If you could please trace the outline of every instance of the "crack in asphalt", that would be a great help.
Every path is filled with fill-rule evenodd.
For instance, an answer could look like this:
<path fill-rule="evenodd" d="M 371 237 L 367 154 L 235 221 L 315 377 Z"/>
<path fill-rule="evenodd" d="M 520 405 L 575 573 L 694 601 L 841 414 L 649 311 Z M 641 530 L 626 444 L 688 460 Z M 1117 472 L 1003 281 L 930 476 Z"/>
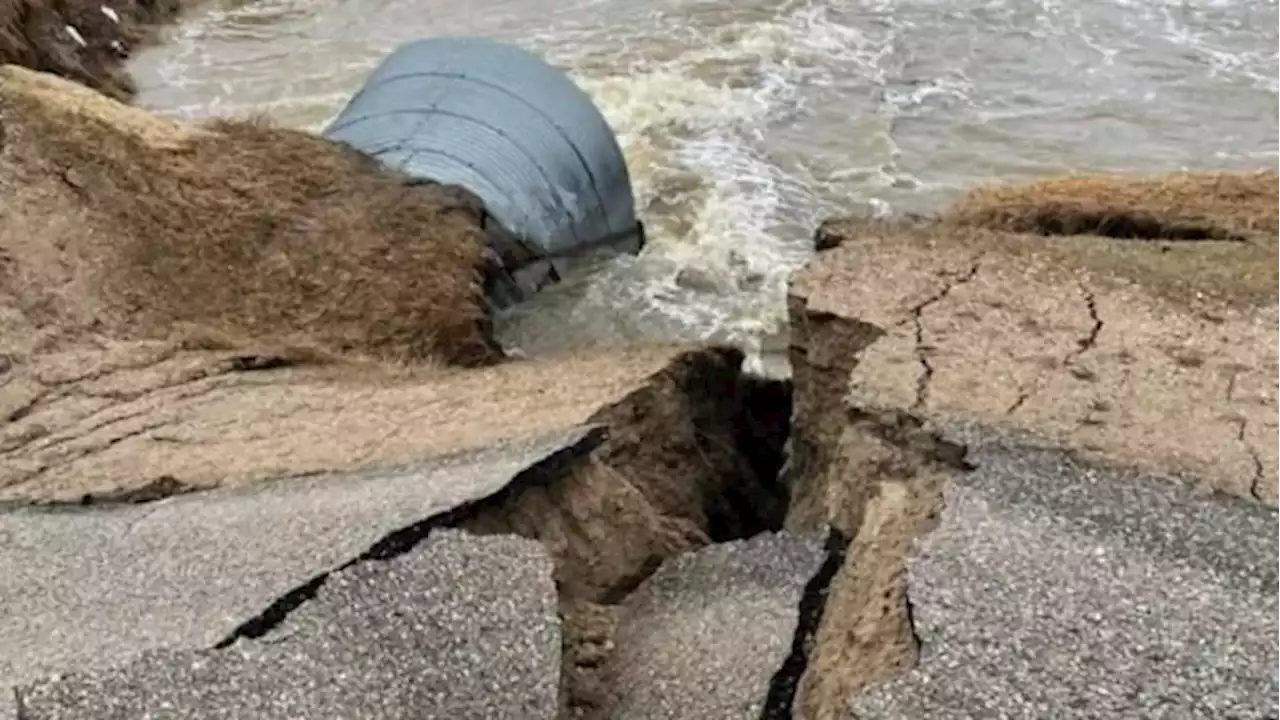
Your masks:
<path fill-rule="evenodd" d="M 242 640 L 260 640 L 277 630 L 295 611 L 317 596 L 330 577 L 358 564 L 369 562 L 385 562 L 410 551 L 437 529 L 458 527 L 484 507 L 501 503 L 503 499 L 532 486 L 546 486 L 556 479 L 565 475 L 579 462 L 590 456 L 609 437 L 609 429 L 603 426 L 595 426 L 575 442 L 551 452 L 515 474 L 508 484 L 494 494 L 468 502 L 446 511 L 428 516 L 385 534 L 360 554 L 333 568 L 321 571 L 302 583 L 279 595 L 260 612 L 239 624 L 211 647 L 215 650 L 225 649 Z"/>
<path fill-rule="evenodd" d="M 1069 370 L 1078 364 L 1081 358 L 1096 347 L 1105 325 L 1099 310 L 1097 295 L 1081 280 L 1078 287 L 1091 323 L 1089 330 L 1075 341 L 1075 347 L 1063 357 L 1061 368 Z M 1245 439 L 1249 421 L 1244 418 L 1234 418 L 1226 421 L 1236 427 L 1236 437 L 1250 459 L 1254 469 L 1249 485 L 1249 494 L 1253 499 L 1265 503 L 1262 493 L 1265 477 L 1265 466 L 1259 451 Z M 1005 415 L 1011 415 L 1019 411 L 1040 389 L 1038 383 L 1030 388 L 1021 390 L 1016 398 L 1005 410 Z M 1233 368 L 1227 376 L 1224 398 L 1227 402 L 1233 402 L 1242 368 Z M 1128 385 L 1128 371 L 1122 385 Z"/>
<path fill-rule="evenodd" d="M 1099 313 L 1096 295 L 1082 280 L 1078 286 L 1084 299 L 1088 315 L 1092 324 L 1087 334 L 1076 341 L 1077 348 L 1066 355 L 1063 361 L 1063 367 L 1070 367 L 1086 353 L 1094 348 L 1104 327 L 1104 322 L 1101 318 Z"/>
<path fill-rule="evenodd" d="M 1007 415 L 1011 415 L 1017 412 L 1035 393 L 1030 390 L 1024 390 L 1019 392 L 1017 398 L 1006 408 L 1005 413 Z"/>
<path fill-rule="evenodd" d="M 23 695 L 18 687 L 12 687 L 11 691 L 15 720 L 27 720 L 27 715 Z"/>
<path fill-rule="evenodd" d="M 1077 284 L 1091 324 L 1089 330 L 1081 337 L 1075 340 L 1076 347 L 1063 356 L 1061 367 L 1070 370 L 1087 353 L 1096 347 L 1105 323 L 1101 317 L 1096 294 L 1082 280 Z M 1015 414 L 1033 397 L 1038 393 L 1040 386 L 1038 380 L 1032 387 L 1021 389 L 1017 397 L 1005 410 L 1006 415 Z"/>
<path fill-rule="evenodd" d="M 809 664 L 815 639 L 824 615 L 831 584 L 845 563 L 851 539 L 837 528 L 831 526 L 824 544 L 825 557 L 818 570 L 805 585 L 797 610 L 797 620 L 790 651 L 770 680 L 764 704 L 758 720 L 785 720 L 793 717 L 796 694 Z"/>
<path fill-rule="evenodd" d="M 1252 498 L 1265 504 L 1266 500 L 1262 497 L 1262 484 L 1265 478 L 1265 467 L 1260 454 L 1257 450 L 1247 439 L 1248 419 L 1240 416 L 1227 421 L 1237 426 L 1237 439 L 1241 444 L 1253 465 L 1254 471 L 1249 486 L 1249 493 Z M 1244 369 L 1236 367 L 1228 375 L 1224 395 L 1224 399 L 1228 402 L 1234 401 L 1237 379 Z"/>
<path fill-rule="evenodd" d="M 982 265 L 976 259 L 966 272 L 944 282 L 943 286 L 933 295 L 911 308 L 910 317 L 914 330 L 915 354 L 921 370 L 917 379 L 915 397 L 911 410 L 919 410 L 925 407 L 928 401 L 929 387 L 935 370 L 928 358 L 924 337 L 923 314 L 926 309 L 942 301 L 956 288 L 973 280 L 977 275 Z"/>
<path fill-rule="evenodd" d="M 1250 482 L 1249 492 L 1251 497 L 1260 502 L 1265 504 L 1267 502 L 1262 495 L 1262 485 L 1265 478 L 1265 469 L 1260 456 L 1254 448 L 1246 442 L 1245 444 L 1247 452 L 1254 465 L 1254 474 Z"/>
<path fill-rule="evenodd" d="M 1253 473 L 1249 485 L 1249 493 L 1252 498 L 1265 504 L 1265 500 L 1262 496 L 1262 483 L 1265 478 L 1265 468 L 1260 455 L 1251 443 L 1249 443 L 1246 437 L 1249 422 L 1247 418 L 1242 417 L 1226 418 L 1227 423 L 1236 427 L 1236 438 L 1253 464 Z"/>

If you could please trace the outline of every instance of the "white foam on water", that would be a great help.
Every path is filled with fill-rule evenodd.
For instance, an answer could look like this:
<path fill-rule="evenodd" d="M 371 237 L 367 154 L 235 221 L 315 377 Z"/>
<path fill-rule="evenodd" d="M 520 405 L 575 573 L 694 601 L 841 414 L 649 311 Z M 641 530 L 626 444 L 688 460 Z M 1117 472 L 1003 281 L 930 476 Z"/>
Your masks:
<path fill-rule="evenodd" d="M 806 113 L 799 86 L 834 87 L 848 75 L 864 75 L 876 83 L 883 39 L 837 23 L 821 2 L 791 2 L 779 9 L 768 4 L 746 7 L 713 2 L 647 13 L 607 8 L 576 13 L 577 22 L 548 23 L 542 35 L 527 21 L 513 39 L 565 67 L 596 100 L 619 135 L 633 179 L 640 211 L 650 230 L 650 247 L 639 259 L 624 259 L 589 282 L 567 284 L 559 296 L 526 309 L 525 315 L 550 312 L 571 325 L 565 332 L 581 341 L 601 334 L 601 317 L 626 339 L 713 338 L 750 344 L 755 336 L 778 329 L 782 316 L 785 275 L 808 255 L 808 235 L 827 209 L 818 181 L 803 167 L 784 168 L 770 153 L 768 129 Z M 319 130 L 392 44 L 433 32 L 466 31 L 473 20 L 428 17 L 413 0 L 392 0 L 362 17 L 344 4 L 294 0 L 263 0 L 190 15 L 168 34 L 166 47 L 146 55 L 142 103 L 159 97 L 162 111 L 187 118 L 263 113 L 297 126 Z M 678 281 L 692 269 L 705 280 L 695 290 Z M 420 32 L 392 20 L 422 17 Z M 599 22 L 611 13 L 617 22 Z"/>
<path fill-rule="evenodd" d="M 825 88 L 855 76 L 871 85 L 883 83 L 883 63 L 893 39 L 840 24 L 823 3 L 795 2 L 769 12 L 716 7 L 712 18 L 695 14 L 652 14 L 620 35 L 616 26 L 605 33 L 576 30 L 568 43 L 562 30 L 534 41 L 551 60 L 564 66 L 593 97 L 617 132 L 627 158 L 642 215 L 650 230 L 650 246 L 638 260 L 624 260 L 594 278 L 588 289 L 574 288 L 575 307 L 610 299 L 625 278 L 647 284 L 644 313 L 664 316 L 658 327 L 679 326 L 681 337 L 733 341 L 752 350 L 761 336 L 778 332 L 784 321 L 785 278 L 809 255 L 811 230 L 831 209 L 820 182 L 803 167 L 786 168 L 770 153 L 768 131 L 806 113 L 803 88 Z M 523 314 L 547 313 L 555 299 L 520 310 Z M 680 281 L 692 272 L 700 279 L 692 291 Z"/>

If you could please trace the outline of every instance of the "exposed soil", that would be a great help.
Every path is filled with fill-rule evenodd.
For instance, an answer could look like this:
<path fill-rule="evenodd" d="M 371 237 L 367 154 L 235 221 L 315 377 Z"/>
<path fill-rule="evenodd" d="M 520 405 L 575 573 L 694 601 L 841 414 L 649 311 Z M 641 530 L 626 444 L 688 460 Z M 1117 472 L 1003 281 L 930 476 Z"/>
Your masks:
<path fill-rule="evenodd" d="M 609 718 L 614 699 L 610 661 L 623 600 L 670 557 L 707 545 L 780 528 L 784 523 L 800 532 L 832 527 L 824 566 L 806 587 L 791 655 L 772 679 L 763 717 L 840 718 L 847 699 L 871 684 L 910 667 L 918 653 L 906 594 L 905 563 L 915 538 L 929 529 L 940 511 L 943 485 L 952 474 L 967 470 L 966 449 L 943 438 L 933 426 L 910 412 L 876 404 L 878 398 L 834 391 L 847 387 L 860 357 L 887 334 L 855 319 L 807 312 L 799 306 L 793 355 L 796 387 L 741 375 L 737 350 L 710 350 L 682 355 L 640 389 L 594 415 L 591 421 L 608 428 L 609 438 L 565 475 L 540 485 L 505 492 L 459 526 L 480 533 L 513 533 L 540 540 L 554 557 L 565 631 L 562 718 Z M 793 394 L 797 421 L 805 423 L 808 442 L 795 445 L 792 471 L 779 475 L 790 429 Z"/>
<path fill-rule="evenodd" d="M 789 483 L 792 500 L 785 522 L 787 529 L 804 532 L 830 527 L 826 564 L 807 589 L 801 604 L 795 651 L 774 678 L 763 717 L 832 720 L 846 717 L 846 702 L 872 684 L 913 667 L 919 650 L 911 623 L 905 575 L 907 557 L 916 538 L 929 530 L 942 509 L 942 488 L 952 475 L 968 470 L 965 448 L 948 440 L 910 404 L 877 393 L 874 384 L 856 382 L 856 375 L 876 346 L 892 336 L 890 327 L 876 313 L 831 312 L 801 284 L 789 297 L 795 413 Z"/>
<path fill-rule="evenodd" d="M 186 3 L 181 0 L 9 0 L 0 0 L 0 65 L 13 64 L 58 75 L 80 83 L 120 100 L 130 100 L 136 92 L 134 83 L 123 65 L 134 49 L 150 40 L 158 26 L 172 20 Z"/>
<path fill-rule="evenodd" d="M 1109 463 L 1196 475 L 1216 489 L 1275 505 L 1276 361 L 1276 174 L 1181 177 L 1160 181 L 1064 181 L 978 191 L 941 218 L 828 221 L 815 237 L 821 254 L 793 279 L 789 298 L 795 412 L 788 529 L 834 528 L 827 564 L 806 590 L 794 654 L 775 677 L 765 717 L 831 720 L 848 717 L 848 701 L 868 687 L 914 666 L 920 649 L 912 625 L 905 564 L 914 542 L 937 522 L 948 477 L 968 469 L 965 448 L 946 439 L 936 423 L 975 422 L 1103 457 Z M 1218 228 L 1204 234 L 1225 242 L 1186 242 L 1197 233 L 1174 231 L 1188 220 Z M 1069 232 L 1092 233 L 1055 242 L 1042 235 Z"/>
<path fill-rule="evenodd" d="M 375 365 L 296 366 L 259 371 L 243 371 L 242 356 L 233 351 L 181 350 L 163 342 L 130 343 L 114 342 L 93 353 L 81 348 L 43 355 L 0 376 L 0 426 L 0 501 L 23 502 L 106 502 L 157 487 L 209 488 L 242 486 L 291 476 L 348 471 L 413 461 L 577 425 L 641 387 L 682 352 L 672 348 L 650 348 L 622 353 L 601 352 L 510 363 L 463 371 L 389 368 Z"/>
<path fill-rule="evenodd" d="M 197 347 L 241 348 L 252 354 L 314 360 L 342 356 L 417 363 L 478 364 L 498 359 L 500 351 L 490 339 L 482 288 L 483 208 L 475 198 L 455 187 L 411 185 L 355 150 L 307 134 L 252 121 L 219 121 L 201 129 L 159 119 L 52 76 L 9 66 L 0 70 L 0 192 L 6 197 L 6 212 L 0 222 L 0 307 L 4 309 L 0 351 L 18 362 L 36 352 L 97 336 L 132 340 L 180 338 Z"/>
<path fill-rule="evenodd" d="M 439 326 L 477 307 L 468 204 L 424 191 L 415 214 L 410 190 L 371 171 L 360 188 L 309 186 L 308 172 L 349 177 L 367 167 L 333 149 L 254 125 L 185 128 L 155 120 L 50 79 L 7 70 L 0 77 L 0 115 L 8 132 L 0 169 L 22 204 L 4 223 L 7 364 L 0 393 L 4 418 L 2 496 L 21 501 L 146 502 L 174 492 L 376 465 L 586 421 L 606 428 L 610 438 L 560 476 L 513 485 L 509 492 L 445 520 L 477 532 L 516 533 L 541 540 L 554 555 L 566 624 L 564 688 L 566 713 L 606 713 L 610 686 L 600 673 L 610 649 L 614 605 L 671 555 L 780 526 L 789 499 L 777 480 L 790 420 L 790 392 L 786 384 L 741 376 L 742 353 L 728 349 L 680 353 L 662 348 L 499 365 L 462 374 L 438 368 L 439 360 L 471 361 Z M 289 594 L 245 626 L 244 634 L 261 633 L 316 592 L 314 583 Z M 322 284 L 337 276 L 337 293 L 351 304 L 373 289 L 352 316 L 326 314 Z M 430 317 L 452 285 L 465 303 L 456 315 Z M 450 240 L 463 262 L 412 256 Z M 397 218 L 377 220 L 379 193 L 390 186 L 389 204 L 401 203 Z M 362 244 L 381 252 L 394 242 L 410 255 L 361 259 Z M 289 150 L 335 154 L 303 166 Z M 435 334 L 358 335 L 426 326 Z M 289 231 L 295 222 L 313 231 L 305 245 Z M 69 218 L 36 235 L 41 217 Z M 420 292 L 396 303 L 376 304 L 407 290 Z M 406 238 L 398 233 L 408 226 L 435 230 Z M 270 277 L 274 257 L 291 273 Z M 388 366 L 385 360 L 415 361 L 419 368 Z"/>
<path fill-rule="evenodd" d="M 461 372 L 441 366 L 491 361 L 478 266 L 482 242 L 478 204 L 451 189 L 406 185 L 361 155 L 314 138 L 253 123 L 217 123 L 200 129 L 159 120 L 54 77 L 8 68 L 0 71 L 0 188 L 15 200 L 0 222 L 4 374 L 0 376 L 0 498 L 25 502 L 147 502 L 173 493 L 394 463 L 585 422 L 608 432 L 603 444 L 552 475 L 517 481 L 499 496 L 415 529 L 419 537 L 442 523 L 485 533 L 514 533 L 541 540 L 554 558 L 565 620 L 565 713 L 607 716 L 610 683 L 600 674 L 610 647 L 614 606 L 671 555 L 781 526 L 789 497 L 778 481 L 792 410 L 788 385 L 741 375 L 742 352 L 731 349 L 681 350 L 656 348 L 509 363 Z M 282 597 L 240 632 L 259 635 L 314 594 L 322 578 Z"/>
<path fill-rule="evenodd" d="M 1278 253 L 1280 174 L 1269 170 L 1252 173 L 1180 173 L 1150 177 L 1082 177 L 976 188 L 942 214 L 942 221 L 1004 232 L 986 234 L 964 233 L 964 240 L 1009 252 L 1041 254 L 1058 263 L 1133 280 L 1168 299 L 1183 300 L 1207 296 L 1243 306 L 1275 300 L 1280 260 Z M 1071 242 L 1029 243 L 1016 235 L 1025 233 L 1046 236 L 1073 236 Z M 1150 242 L 1114 242 L 1118 239 Z"/>
<path fill-rule="evenodd" d="M 684 354 L 635 393 L 595 414 L 590 421 L 609 428 L 610 438 L 569 474 L 545 486 L 528 488 L 499 499 L 462 527 L 480 533 L 513 533 L 542 541 L 556 561 L 556 579 L 567 627 L 563 681 L 565 717 L 607 718 L 610 699 L 609 680 L 603 673 L 618 603 L 671 556 L 713 543 L 781 528 L 788 496 L 778 477 L 790 408 L 789 388 L 785 384 L 741 375 L 741 351 L 725 349 Z"/>
<path fill-rule="evenodd" d="M 1114 263 L 1127 256 L 1104 249 L 1103 244 L 1134 245 L 1129 241 L 1083 237 L 1060 240 L 941 223 L 852 221 L 827 225 L 846 241 L 821 256 L 793 281 L 793 302 L 802 302 L 811 317 L 847 316 L 886 333 L 863 355 L 853 381 L 888 407 L 910 408 L 932 419 L 977 422 L 1033 435 L 1046 441 L 1149 471 L 1189 474 L 1219 491 L 1276 504 L 1276 425 L 1277 319 L 1276 288 L 1255 287 L 1250 305 L 1242 295 L 1219 301 L 1195 263 L 1180 278 L 1113 264 L 1100 268 L 1091 261 L 1106 256 Z M 1228 262 L 1274 273 L 1257 244 L 1185 244 L 1185 252 L 1236 253 Z M 1076 254 L 1082 246 L 1108 255 Z M 1171 281 L 1183 282 L 1188 289 L 1178 292 Z M 803 444 L 798 420 L 796 445 Z"/>

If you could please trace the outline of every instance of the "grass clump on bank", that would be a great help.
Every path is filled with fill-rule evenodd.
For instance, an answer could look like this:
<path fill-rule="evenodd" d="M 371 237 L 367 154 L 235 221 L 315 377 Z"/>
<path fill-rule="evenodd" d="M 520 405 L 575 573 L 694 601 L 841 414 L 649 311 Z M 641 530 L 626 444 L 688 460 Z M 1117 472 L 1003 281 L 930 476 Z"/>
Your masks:
<path fill-rule="evenodd" d="M 484 241 L 481 203 L 463 190 L 441 186 L 413 186 L 356 150 L 315 136 L 254 121 L 217 121 L 204 127 L 185 126 L 150 115 L 53 76 L 9 67 L 0 69 L 0 124 L 4 129 L 0 161 L 0 189 L 8 205 L 0 231 L 0 302 L 10 304 L 34 326 L 57 327 L 64 336 L 85 332 L 125 339 L 170 337 L 179 328 L 196 328 L 208 337 L 237 338 L 254 345 L 313 347 L 322 352 L 404 362 L 485 363 L 498 356 L 489 336 L 481 275 Z"/>
<path fill-rule="evenodd" d="M 968 241 L 992 244 L 1010 252 L 1031 252 L 1060 262 L 1135 281 L 1162 296 L 1183 300 L 1209 298 L 1244 305 L 1276 301 L 1278 281 L 1277 233 L 1280 229 L 1280 177 L 1275 170 L 1234 173 L 1178 173 L 1156 176 L 1084 176 L 976 188 L 952 205 L 941 217 L 942 224 L 992 232 L 965 233 Z M 1026 235 L 1074 237 L 1050 242 L 1028 239 Z"/>

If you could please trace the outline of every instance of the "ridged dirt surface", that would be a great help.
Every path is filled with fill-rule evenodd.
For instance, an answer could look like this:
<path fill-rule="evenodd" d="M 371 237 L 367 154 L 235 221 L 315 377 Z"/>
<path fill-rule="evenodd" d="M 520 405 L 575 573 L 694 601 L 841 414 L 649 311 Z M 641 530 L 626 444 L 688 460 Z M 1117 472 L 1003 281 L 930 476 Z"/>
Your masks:
<path fill-rule="evenodd" d="M 926 223 L 871 223 L 852 221 L 827 226 L 828 242 L 837 245 L 795 276 L 791 302 L 802 302 L 808 314 L 825 313 L 860 319 L 885 332 L 861 357 L 855 384 L 876 406 L 905 408 L 938 420 L 972 421 L 1011 432 L 1028 432 L 1051 444 L 1081 451 L 1110 463 L 1194 476 L 1213 489 L 1275 506 L 1277 502 L 1277 349 L 1280 318 L 1275 299 L 1246 304 L 1170 299 L 1130 279 L 1108 276 L 1036 255 L 1035 244 L 1073 242 L 1077 239 L 1006 235 L 981 228 L 948 227 Z"/>
<path fill-rule="evenodd" d="M 839 568 L 807 587 L 797 634 L 807 651 L 776 676 L 766 717 L 817 720 L 857 717 L 1113 716 L 1256 717 L 1274 699 L 1274 650 L 1260 640 L 1274 636 L 1274 573 L 1260 570 L 1274 554 L 1276 305 L 1273 299 L 1226 302 L 1146 289 L 1130 275 L 1098 273 L 1062 260 L 1070 252 L 1036 253 L 1036 243 L 1069 241 L 924 220 L 830 222 L 817 236 L 822 252 L 794 278 L 790 295 L 794 388 L 791 529 L 804 530 L 831 523 L 846 539 L 827 555 Z"/>

